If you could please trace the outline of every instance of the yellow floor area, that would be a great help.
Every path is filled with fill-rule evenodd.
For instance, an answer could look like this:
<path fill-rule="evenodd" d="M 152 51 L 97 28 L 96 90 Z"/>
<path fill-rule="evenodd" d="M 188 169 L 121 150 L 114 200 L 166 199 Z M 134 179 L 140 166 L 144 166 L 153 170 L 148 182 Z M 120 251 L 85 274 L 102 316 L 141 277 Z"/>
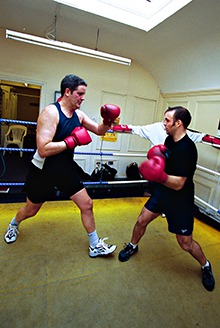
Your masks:
<path fill-rule="evenodd" d="M 200 266 L 191 256 L 180 249 L 174 236 L 167 231 L 166 219 L 160 217 L 150 224 L 146 233 L 139 245 L 139 251 L 128 262 L 122 263 L 118 261 L 118 253 L 130 239 L 132 229 L 138 215 L 146 199 L 140 198 L 100 199 L 94 200 L 94 209 L 96 221 L 96 227 L 100 237 L 109 237 L 108 242 L 116 244 L 118 249 L 107 258 L 99 258 L 93 259 L 88 256 L 88 238 L 81 223 L 79 211 L 71 201 L 47 202 L 35 218 L 24 221 L 20 226 L 20 233 L 16 242 L 9 245 L 4 242 L 3 237 L 9 221 L 23 204 L 19 203 L 9 204 L 0 204 L 0 263 L 0 328 L 81 328 L 174 328 L 217 328 L 220 324 L 220 277 L 219 252 L 220 240 L 219 231 L 195 219 L 194 239 L 200 243 L 207 257 L 211 261 L 217 285 L 212 293 L 207 291 L 202 287 Z"/>

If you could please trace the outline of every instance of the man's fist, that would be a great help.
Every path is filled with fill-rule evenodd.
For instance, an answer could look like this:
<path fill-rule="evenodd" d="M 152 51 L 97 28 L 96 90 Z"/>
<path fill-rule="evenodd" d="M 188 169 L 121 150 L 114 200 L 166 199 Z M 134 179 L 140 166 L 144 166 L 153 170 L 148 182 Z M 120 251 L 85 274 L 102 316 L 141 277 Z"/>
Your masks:
<path fill-rule="evenodd" d="M 124 133 L 131 133 L 132 131 L 132 129 L 127 126 L 129 125 L 115 125 L 117 126 L 113 126 L 112 130 L 115 132 Z"/>
<path fill-rule="evenodd" d="M 146 180 L 154 182 L 162 183 L 166 182 L 168 175 L 164 172 L 165 164 L 165 159 L 159 156 L 154 156 L 154 157 L 141 163 L 139 167 L 139 171 L 140 173 Z"/>
<path fill-rule="evenodd" d="M 164 158 L 165 158 L 165 153 L 167 148 L 166 147 L 164 144 L 160 144 L 158 145 L 153 146 L 150 150 L 149 150 L 147 154 L 147 158 L 150 159 L 155 156 L 160 156 Z"/>
<path fill-rule="evenodd" d="M 120 114 L 120 108 L 116 105 L 110 104 L 106 104 L 102 106 L 100 110 L 101 116 L 102 116 L 104 125 L 108 125 L 110 128 L 112 124 L 113 124 L 115 120 Z"/>
<path fill-rule="evenodd" d="M 67 146 L 67 148 L 72 149 L 76 147 L 77 146 L 85 145 L 89 144 L 92 140 L 89 134 L 86 129 L 82 126 L 78 126 L 80 127 L 76 127 L 71 133 L 71 135 L 64 139 L 65 142 Z"/>

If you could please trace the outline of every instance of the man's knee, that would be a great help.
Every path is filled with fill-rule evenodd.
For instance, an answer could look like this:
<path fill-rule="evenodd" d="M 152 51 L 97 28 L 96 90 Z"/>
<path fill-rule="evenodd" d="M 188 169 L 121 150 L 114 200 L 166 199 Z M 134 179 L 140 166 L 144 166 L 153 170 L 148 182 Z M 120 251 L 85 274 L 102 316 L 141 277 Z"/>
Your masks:
<path fill-rule="evenodd" d="M 190 235 L 191 236 L 186 236 L 176 235 L 177 240 L 180 246 L 184 251 L 189 252 L 191 251 L 192 243 L 192 236 Z"/>
<path fill-rule="evenodd" d="M 155 213 L 150 211 L 145 207 L 143 207 L 141 212 L 138 218 L 137 222 L 138 224 L 147 226 L 149 223 L 157 217 L 158 217 L 159 213 Z"/>
<path fill-rule="evenodd" d="M 35 216 L 38 212 L 40 208 L 38 207 L 32 206 L 34 207 L 26 206 L 24 207 L 19 210 L 17 215 L 23 217 L 21 218 L 26 218 L 24 219 L 29 218 Z"/>
<path fill-rule="evenodd" d="M 137 220 L 137 226 L 144 227 L 146 227 L 152 219 L 152 217 L 151 212 L 150 212 L 144 208 L 143 207 L 142 211 Z"/>
<path fill-rule="evenodd" d="M 93 207 L 93 201 L 89 196 L 83 203 L 81 209 L 83 211 L 92 211 Z"/>

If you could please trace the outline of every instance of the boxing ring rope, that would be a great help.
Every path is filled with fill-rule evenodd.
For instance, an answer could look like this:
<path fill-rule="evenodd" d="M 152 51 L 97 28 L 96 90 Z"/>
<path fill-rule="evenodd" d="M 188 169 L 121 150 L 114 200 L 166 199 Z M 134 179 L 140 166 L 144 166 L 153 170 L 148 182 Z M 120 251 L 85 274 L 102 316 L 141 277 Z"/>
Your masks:
<path fill-rule="evenodd" d="M 108 156 L 129 157 L 146 157 L 146 153 L 136 153 L 134 154 L 130 153 L 98 152 L 80 152 L 74 151 L 74 155 L 98 156 L 102 157 L 103 156 Z M 85 185 L 115 185 L 124 184 L 147 183 L 147 181 L 145 180 L 134 180 L 112 181 L 105 181 L 99 180 L 101 181 L 87 181 L 82 183 Z M 20 124 L 34 125 L 38 125 L 37 124 L 36 122 L 23 121 L 19 120 L 7 119 L 0 118 L 0 122 Z M 25 152 L 34 152 L 37 150 L 36 149 L 14 148 L 4 147 L 0 147 L 0 151 L 8 151 L 8 152 L 12 151 L 16 152 L 20 151 Z M 25 182 L 0 182 L 0 186 L 9 186 L 7 187 L 16 186 L 24 186 Z"/>
<path fill-rule="evenodd" d="M 22 124 L 33 125 L 37 125 L 37 124 L 36 122 L 26 121 L 16 120 L 8 119 L 0 118 L 0 123 L 2 122 L 9 123 Z"/>
<path fill-rule="evenodd" d="M 199 165 L 197 165 L 197 169 L 198 169 L 205 172 L 212 174 L 212 175 L 220 177 L 220 173 L 217 172 L 206 168 Z"/>
<path fill-rule="evenodd" d="M 8 148 L 0 147 L 0 152 L 1 150 L 4 151 L 13 151 L 17 152 L 15 151 L 24 152 L 33 152 L 37 150 L 35 149 L 30 149 L 18 148 L 14 148 L 6 147 Z"/>
<path fill-rule="evenodd" d="M 74 154 L 77 155 L 87 155 L 91 156 L 92 155 L 106 156 L 110 156 L 127 157 L 132 157 L 130 156 L 137 157 L 146 157 L 146 154 L 136 153 L 117 153 L 99 152 L 76 152 L 75 150 Z M 8 148 L 0 147 L 0 151 L 16 151 L 32 152 L 36 151 L 36 149 L 32 149 L 16 148 L 12 148 L 6 147 Z"/>
<path fill-rule="evenodd" d="M 199 203 L 204 205 L 212 210 L 218 215 L 220 215 L 220 209 L 218 209 L 215 207 L 206 202 L 197 196 L 195 195 L 194 197 Z M 219 178 L 220 177 L 220 173 L 210 169 L 204 167 L 200 165 L 197 165 L 197 169 L 212 175 Z M 213 218 L 216 220 L 216 219 L 214 216 Z M 218 219 L 217 221 L 219 221 Z"/>
<path fill-rule="evenodd" d="M 208 203 L 196 196 L 193 197 L 199 202 L 205 205 L 214 211 L 218 214 L 220 214 L 220 209 L 218 209 Z"/>
<path fill-rule="evenodd" d="M 146 153 L 126 153 L 104 152 L 79 152 L 75 151 L 74 154 L 77 155 L 101 156 L 99 157 L 106 156 L 131 157 L 142 157 L 146 158 Z M 143 183 L 147 183 L 147 180 L 135 180 L 113 181 L 105 181 L 99 180 L 101 181 L 87 181 L 82 183 L 85 185 L 117 185 L 122 184 Z M 17 120 L 7 119 L 0 118 L 0 122 L 20 124 L 35 125 L 38 123 L 34 122 Z M 201 199 L 197 196 L 195 194 L 195 200 L 200 203 L 208 207 L 212 210 L 219 215 L 220 213 L 220 209 L 218 209 Z M 37 150 L 35 149 L 13 148 L 8 148 L 0 147 L 0 151 L 11 151 L 34 152 Z M 217 172 L 204 167 L 200 165 L 197 165 L 197 169 L 218 177 L 220 177 L 220 173 Z M 0 186 L 24 186 L 25 182 L 14 182 L 16 183 L 8 182 L 0 182 Z"/>
<path fill-rule="evenodd" d="M 146 157 L 146 154 L 136 153 L 135 154 L 129 153 L 112 153 L 94 152 L 74 152 L 75 155 L 87 155 L 109 156 L 129 157 L 131 156 L 138 157 Z M 9 123 L 22 124 L 33 125 L 37 125 L 37 123 L 36 122 L 32 122 L 26 121 L 16 120 L 0 118 L 0 123 L 2 122 Z M 29 152 L 33 152 L 36 150 L 34 149 L 13 148 L 6 148 L 0 147 L 0 152 L 1 150 L 6 151 L 16 151 Z M 110 130 L 108 131 L 113 131 L 111 130 Z"/>
<path fill-rule="evenodd" d="M 146 180 L 127 180 L 123 181 L 87 181 L 82 183 L 85 185 L 112 185 L 123 184 L 140 183 L 145 183 L 148 181 Z M 0 182 L 0 186 L 24 186 L 25 183 L 23 182 Z"/>

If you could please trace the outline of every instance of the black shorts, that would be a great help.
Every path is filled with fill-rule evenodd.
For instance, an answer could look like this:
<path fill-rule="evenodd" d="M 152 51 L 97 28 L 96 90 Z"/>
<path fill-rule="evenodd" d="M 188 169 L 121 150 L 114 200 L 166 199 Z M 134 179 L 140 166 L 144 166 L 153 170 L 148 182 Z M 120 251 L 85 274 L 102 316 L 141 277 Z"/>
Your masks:
<path fill-rule="evenodd" d="M 187 197 L 187 199 L 179 197 L 168 197 L 163 193 L 158 188 L 145 204 L 145 208 L 154 213 L 165 213 L 168 225 L 168 229 L 171 233 L 175 233 L 175 234 L 188 236 L 192 234 L 193 230 L 194 222 L 194 207 L 193 194 Z M 173 195 L 177 195 L 174 190 Z"/>
<path fill-rule="evenodd" d="M 57 190 L 62 192 L 69 198 L 76 193 L 84 188 L 84 186 L 78 174 L 78 167 L 77 163 L 73 162 L 73 164 L 70 168 L 66 170 L 60 169 L 60 172 L 56 174 L 52 173 L 48 170 L 41 169 L 37 168 L 34 164 L 31 163 L 30 169 L 26 179 L 26 181 L 24 189 L 29 200 L 33 203 L 37 204 L 54 199 L 56 191 Z"/>

